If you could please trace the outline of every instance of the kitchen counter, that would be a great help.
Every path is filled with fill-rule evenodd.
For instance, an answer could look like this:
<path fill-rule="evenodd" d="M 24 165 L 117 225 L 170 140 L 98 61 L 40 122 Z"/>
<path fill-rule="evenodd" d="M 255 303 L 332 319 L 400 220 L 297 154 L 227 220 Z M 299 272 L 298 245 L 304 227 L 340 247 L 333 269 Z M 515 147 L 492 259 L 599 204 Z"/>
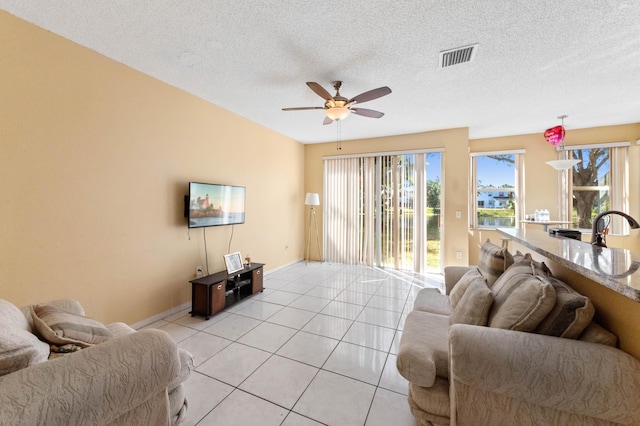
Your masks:
<path fill-rule="evenodd" d="M 551 236 L 546 232 L 537 230 L 502 228 L 496 230 L 503 235 L 541 255 L 556 262 L 560 265 L 635 301 L 640 303 L 640 253 L 635 253 L 625 249 L 617 248 L 606 248 L 594 247 L 589 243 L 567 238 Z"/>

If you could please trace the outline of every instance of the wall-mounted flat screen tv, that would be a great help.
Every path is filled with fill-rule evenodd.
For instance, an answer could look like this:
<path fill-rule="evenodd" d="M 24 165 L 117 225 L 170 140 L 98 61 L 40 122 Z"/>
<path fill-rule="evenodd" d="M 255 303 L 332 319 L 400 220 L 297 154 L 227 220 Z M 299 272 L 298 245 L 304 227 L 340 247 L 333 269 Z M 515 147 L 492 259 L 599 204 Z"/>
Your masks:
<path fill-rule="evenodd" d="M 189 228 L 194 228 L 226 225 L 241 224 L 245 222 L 245 187 L 226 185 L 190 182 L 189 187 L 188 205 L 185 209 L 187 213 Z"/>

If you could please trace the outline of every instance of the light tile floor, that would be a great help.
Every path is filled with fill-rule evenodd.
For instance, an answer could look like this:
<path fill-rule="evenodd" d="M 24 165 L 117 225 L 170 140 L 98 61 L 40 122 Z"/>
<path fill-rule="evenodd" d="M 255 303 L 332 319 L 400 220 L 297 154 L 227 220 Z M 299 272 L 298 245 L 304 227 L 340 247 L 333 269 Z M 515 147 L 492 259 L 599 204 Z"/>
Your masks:
<path fill-rule="evenodd" d="M 425 287 L 442 288 L 442 276 L 422 275 L 357 266 L 301 262 L 265 276 L 264 291 L 246 299 L 205 320 L 199 317 L 191 317 L 188 309 L 145 327 L 166 330 L 181 347 L 191 352 L 195 360 L 195 370 L 185 385 L 189 406 L 185 425 L 261 425 L 303 426 L 322 425 L 416 425 L 406 400 L 407 382 L 396 371 L 396 356 L 405 318 L 412 308 L 416 292 Z"/>

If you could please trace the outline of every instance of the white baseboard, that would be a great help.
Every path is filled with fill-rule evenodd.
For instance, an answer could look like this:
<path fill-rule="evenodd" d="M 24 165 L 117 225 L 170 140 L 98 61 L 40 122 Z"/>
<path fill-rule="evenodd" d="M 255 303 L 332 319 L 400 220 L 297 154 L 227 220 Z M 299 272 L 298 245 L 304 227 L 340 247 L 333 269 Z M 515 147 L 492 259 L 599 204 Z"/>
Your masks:
<path fill-rule="evenodd" d="M 301 258 L 280 266 L 265 273 L 264 275 L 266 276 L 277 271 L 287 268 L 297 263 L 304 261 L 304 258 Z"/>
<path fill-rule="evenodd" d="M 161 313 L 154 315 L 153 316 L 131 325 L 131 327 L 137 330 L 155 322 L 163 319 L 169 316 L 189 308 L 191 307 L 191 302 L 187 302 L 175 307 Z"/>

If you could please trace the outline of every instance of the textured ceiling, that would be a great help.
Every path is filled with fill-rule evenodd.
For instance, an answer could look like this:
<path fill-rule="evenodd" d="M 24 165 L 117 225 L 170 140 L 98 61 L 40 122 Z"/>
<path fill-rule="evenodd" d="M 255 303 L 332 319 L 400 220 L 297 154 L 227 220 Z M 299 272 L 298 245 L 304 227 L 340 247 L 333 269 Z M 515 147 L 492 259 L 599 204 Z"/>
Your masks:
<path fill-rule="evenodd" d="M 559 123 L 557 116 L 567 114 L 566 129 L 640 122 L 640 0 L 500 0 L 411 0 L 393 1 L 371 0 L 339 1 L 273 0 L 249 1 L 227 0 L 168 1 L 0 0 L 1 9 L 172 85 L 304 143 L 332 141 L 337 137 L 337 124 L 323 126 L 323 110 L 283 112 L 282 107 L 322 106 L 323 100 L 304 84 L 315 80 L 333 94 L 331 81 L 344 80 L 341 94 L 348 98 L 379 86 L 389 86 L 394 93 L 361 106 L 386 113 L 380 120 L 353 115 L 342 121 L 342 140 L 419 132 L 468 126 L 470 139 L 540 132 Z M 443 69 L 438 68 L 439 51 L 479 43 L 475 61 Z"/>

